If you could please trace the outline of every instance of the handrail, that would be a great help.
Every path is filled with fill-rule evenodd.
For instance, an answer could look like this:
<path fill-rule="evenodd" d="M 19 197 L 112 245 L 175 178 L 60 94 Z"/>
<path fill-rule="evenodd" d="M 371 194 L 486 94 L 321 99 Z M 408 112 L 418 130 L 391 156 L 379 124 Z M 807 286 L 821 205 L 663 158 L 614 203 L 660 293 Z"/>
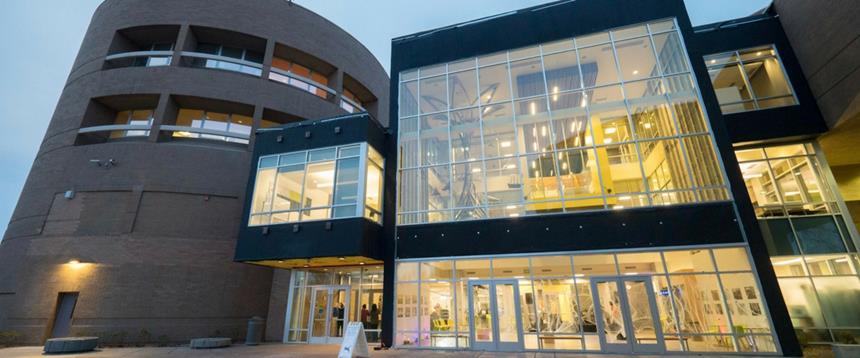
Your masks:
<path fill-rule="evenodd" d="M 78 131 L 79 134 L 99 132 L 106 131 L 134 130 L 151 130 L 151 125 L 102 125 L 100 126 L 96 126 L 81 128 Z"/>
<path fill-rule="evenodd" d="M 106 56 L 104 60 L 109 61 L 119 59 L 141 57 L 168 57 L 173 55 L 173 51 L 135 51 L 131 52 L 119 53 Z"/>
<path fill-rule="evenodd" d="M 262 70 L 263 65 L 259 63 L 223 56 L 197 52 L 189 51 L 182 51 L 180 56 L 187 57 L 191 57 L 207 59 L 228 62 L 232 63 L 246 66 L 251 67 Z"/>
<path fill-rule="evenodd" d="M 283 70 L 275 67 L 271 67 L 271 72 L 295 79 L 306 83 L 311 85 L 322 89 L 332 95 L 336 95 L 337 93 L 336 91 L 320 83 L 306 77 L 300 76 L 287 70 Z"/>
<path fill-rule="evenodd" d="M 341 95 L 341 99 L 351 105 L 361 110 L 362 111 L 366 111 L 366 109 L 361 105 L 357 103 L 346 97 L 342 96 Z"/>
<path fill-rule="evenodd" d="M 215 130 L 211 129 L 171 125 L 162 125 L 160 128 L 161 131 L 174 131 L 172 132 L 182 131 L 191 133 L 195 133 L 213 135 L 235 138 L 242 139 L 250 140 L 250 135 L 226 131 Z"/>

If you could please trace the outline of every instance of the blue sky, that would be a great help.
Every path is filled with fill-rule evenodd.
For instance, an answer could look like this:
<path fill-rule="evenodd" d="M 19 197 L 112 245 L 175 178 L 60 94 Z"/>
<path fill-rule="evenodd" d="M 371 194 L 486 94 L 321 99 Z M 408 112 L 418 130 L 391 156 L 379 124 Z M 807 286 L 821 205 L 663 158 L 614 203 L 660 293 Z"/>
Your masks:
<path fill-rule="evenodd" d="M 4 56 L 0 56 L 0 131 L 0 233 L 4 232 L 52 114 L 93 12 L 102 0 L 4 0 L 0 18 L 0 48 L 4 48 Z M 547 2 L 547 0 L 444 0 L 422 1 L 396 0 L 293 0 L 326 17 L 352 34 L 375 54 L 384 67 L 388 68 L 391 38 Z M 771 0 L 685 0 L 694 26 L 744 16 L 768 5 Z"/>

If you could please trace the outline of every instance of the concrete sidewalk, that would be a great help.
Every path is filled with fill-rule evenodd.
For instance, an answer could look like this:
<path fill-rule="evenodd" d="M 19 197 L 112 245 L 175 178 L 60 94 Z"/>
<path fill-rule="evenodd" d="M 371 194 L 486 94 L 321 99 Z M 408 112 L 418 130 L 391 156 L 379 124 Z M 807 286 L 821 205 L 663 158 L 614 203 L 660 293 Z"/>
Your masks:
<path fill-rule="evenodd" d="M 264 344 L 259 346 L 234 345 L 227 348 L 207 350 L 192 350 L 186 346 L 180 347 L 105 348 L 95 352 L 81 354 L 61 355 L 61 357 L 100 358 L 152 358 L 156 357 L 195 358 L 211 357 L 218 358 L 330 358 L 336 357 L 339 346 L 329 345 L 302 345 Z M 371 351 L 371 357 L 376 358 L 408 357 L 413 358 L 543 358 L 583 357 L 606 358 L 625 357 L 629 356 L 598 354 L 540 353 L 531 352 L 527 353 L 497 353 L 473 351 L 408 350 L 397 350 L 393 349 L 385 351 Z M 42 354 L 42 347 L 16 347 L 0 349 L 0 358 L 40 358 L 49 357 Z M 690 355 L 687 357 L 702 357 L 698 355 Z M 672 357 L 684 357 L 679 354 Z M 649 356 L 654 358 L 664 356 Z"/>

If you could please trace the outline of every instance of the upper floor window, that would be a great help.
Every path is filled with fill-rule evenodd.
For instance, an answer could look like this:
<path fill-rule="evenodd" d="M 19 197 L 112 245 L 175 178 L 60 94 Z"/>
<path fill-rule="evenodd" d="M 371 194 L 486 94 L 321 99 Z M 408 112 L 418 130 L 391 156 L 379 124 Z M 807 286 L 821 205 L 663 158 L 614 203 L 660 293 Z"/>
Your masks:
<path fill-rule="evenodd" d="M 213 58 L 206 58 L 196 57 L 193 59 L 192 66 L 199 67 L 212 68 L 244 73 L 256 76 L 260 76 L 262 72 L 263 54 L 259 52 L 241 48 L 209 43 L 199 43 L 196 48 L 196 52 L 209 55 L 218 56 Z"/>
<path fill-rule="evenodd" d="M 171 62 L 172 56 L 168 55 L 153 55 L 149 56 L 145 56 L 135 57 L 132 66 L 141 67 L 147 67 L 168 66 Z M 168 52 L 173 50 L 173 43 L 158 43 L 147 47 L 144 51 L 152 53 L 159 52 Z"/>
<path fill-rule="evenodd" d="M 179 138 L 198 138 L 216 140 L 245 144 L 249 144 L 248 138 L 251 132 L 252 118 L 244 115 L 212 112 L 202 110 L 186 109 L 180 109 L 177 117 L 175 129 L 172 136 Z"/>
<path fill-rule="evenodd" d="M 809 254 L 822 254 L 856 252 L 849 228 L 852 224 L 844 219 L 841 213 L 839 199 L 832 189 L 827 176 L 828 169 L 819 161 L 814 145 L 810 143 L 768 146 L 742 149 L 735 152 L 739 162 L 744 181 L 769 250 L 773 256 Z"/>
<path fill-rule="evenodd" d="M 355 113 L 365 111 L 364 106 L 357 96 L 349 90 L 344 89 L 342 95 L 341 108 L 350 113 Z"/>
<path fill-rule="evenodd" d="M 269 76 L 271 80 L 287 84 L 313 94 L 324 99 L 329 98 L 331 90 L 327 87 L 329 82 L 328 77 L 307 67 L 285 59 L 274 57 L 272 63 L 272 70 Z"/>
<path fill-rule="evenodd" d="M 145 137 L 150 135 L 150 131 L 148 129 L 152 126 L 153 120 L 153 109 L 142 109 L 140 110 L 125 110 L 117 113 L 114 123 L 115 125 L 130 126 L 135 126 L 142 129 L 117 130 L 110 133 L 110 139 L 129 137 Z"/>
<path fill-rule="evenodd" d="M 382 200 L 382 172 L 383 164 L 381 154 L 365 143 L 348 145 L 264 156 L 259 158 L 249 220 L 249 226 L 277 224 L 338 218 L 365 217 L 381 224 Z"/>
<path fill-rule="evenodd" d="M 665 20 L 406 71 L 400 73 L 398 142 L 399 147 L 398 224 L 403 224 L 480 219 L 726 200 L 730 200 L 695 83 L 690 75 L 689 62 L 674 20 Z"/>
<path fill-rule="evenodd" d="M 704 56 L 705 62 L 723 114 L 794 105 L 798 103 L 779 56 L 773 45 L 764 46 Z"/>

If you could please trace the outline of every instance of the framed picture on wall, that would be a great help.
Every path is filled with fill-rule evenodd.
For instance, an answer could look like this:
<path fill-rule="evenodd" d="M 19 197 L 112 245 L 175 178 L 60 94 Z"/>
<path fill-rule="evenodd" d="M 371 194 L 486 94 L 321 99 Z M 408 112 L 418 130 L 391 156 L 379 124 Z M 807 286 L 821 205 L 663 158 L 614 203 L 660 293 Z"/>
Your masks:
<path fill-rule="evenodd" d="M 758 303 L 750 303 L 749 305 L 750 309 L 750 312 L 752 316 L 759 316 L 762 314 L 762 310 L 760 304 Z"/>
<path fill-rule="evenodd" d="M 711 290 L 711 296 L 713 300 L 718 301 L 720 300 L 719 293 L 717 290 Z"/>
<path fill-rule="evenodd" d="M 742 315 L 744 316 L 749 315 L 749 306 L 745 303 L 737 303 L 738 314 L 739 316 Z"/>
<path fill-rule="evenodd" d="M 747 299 L 757 299 L 757 296 L 755 288 L 752 286 L 747 286 L 744 288 Z"/>
<path fill-rule="evenodd" d="M 742 292 L 740 288 L 733 288 L 732 291 L 733 298 L 736 300 L 740 300 L 744 298 L 743 297 Z"/>
<path fill-rule="evenodd" d="M 722 305 L 718 303 L 718 304 L 715 305 L 715 313 L 720 315 L 724 314 L 722 307 Z"/>

